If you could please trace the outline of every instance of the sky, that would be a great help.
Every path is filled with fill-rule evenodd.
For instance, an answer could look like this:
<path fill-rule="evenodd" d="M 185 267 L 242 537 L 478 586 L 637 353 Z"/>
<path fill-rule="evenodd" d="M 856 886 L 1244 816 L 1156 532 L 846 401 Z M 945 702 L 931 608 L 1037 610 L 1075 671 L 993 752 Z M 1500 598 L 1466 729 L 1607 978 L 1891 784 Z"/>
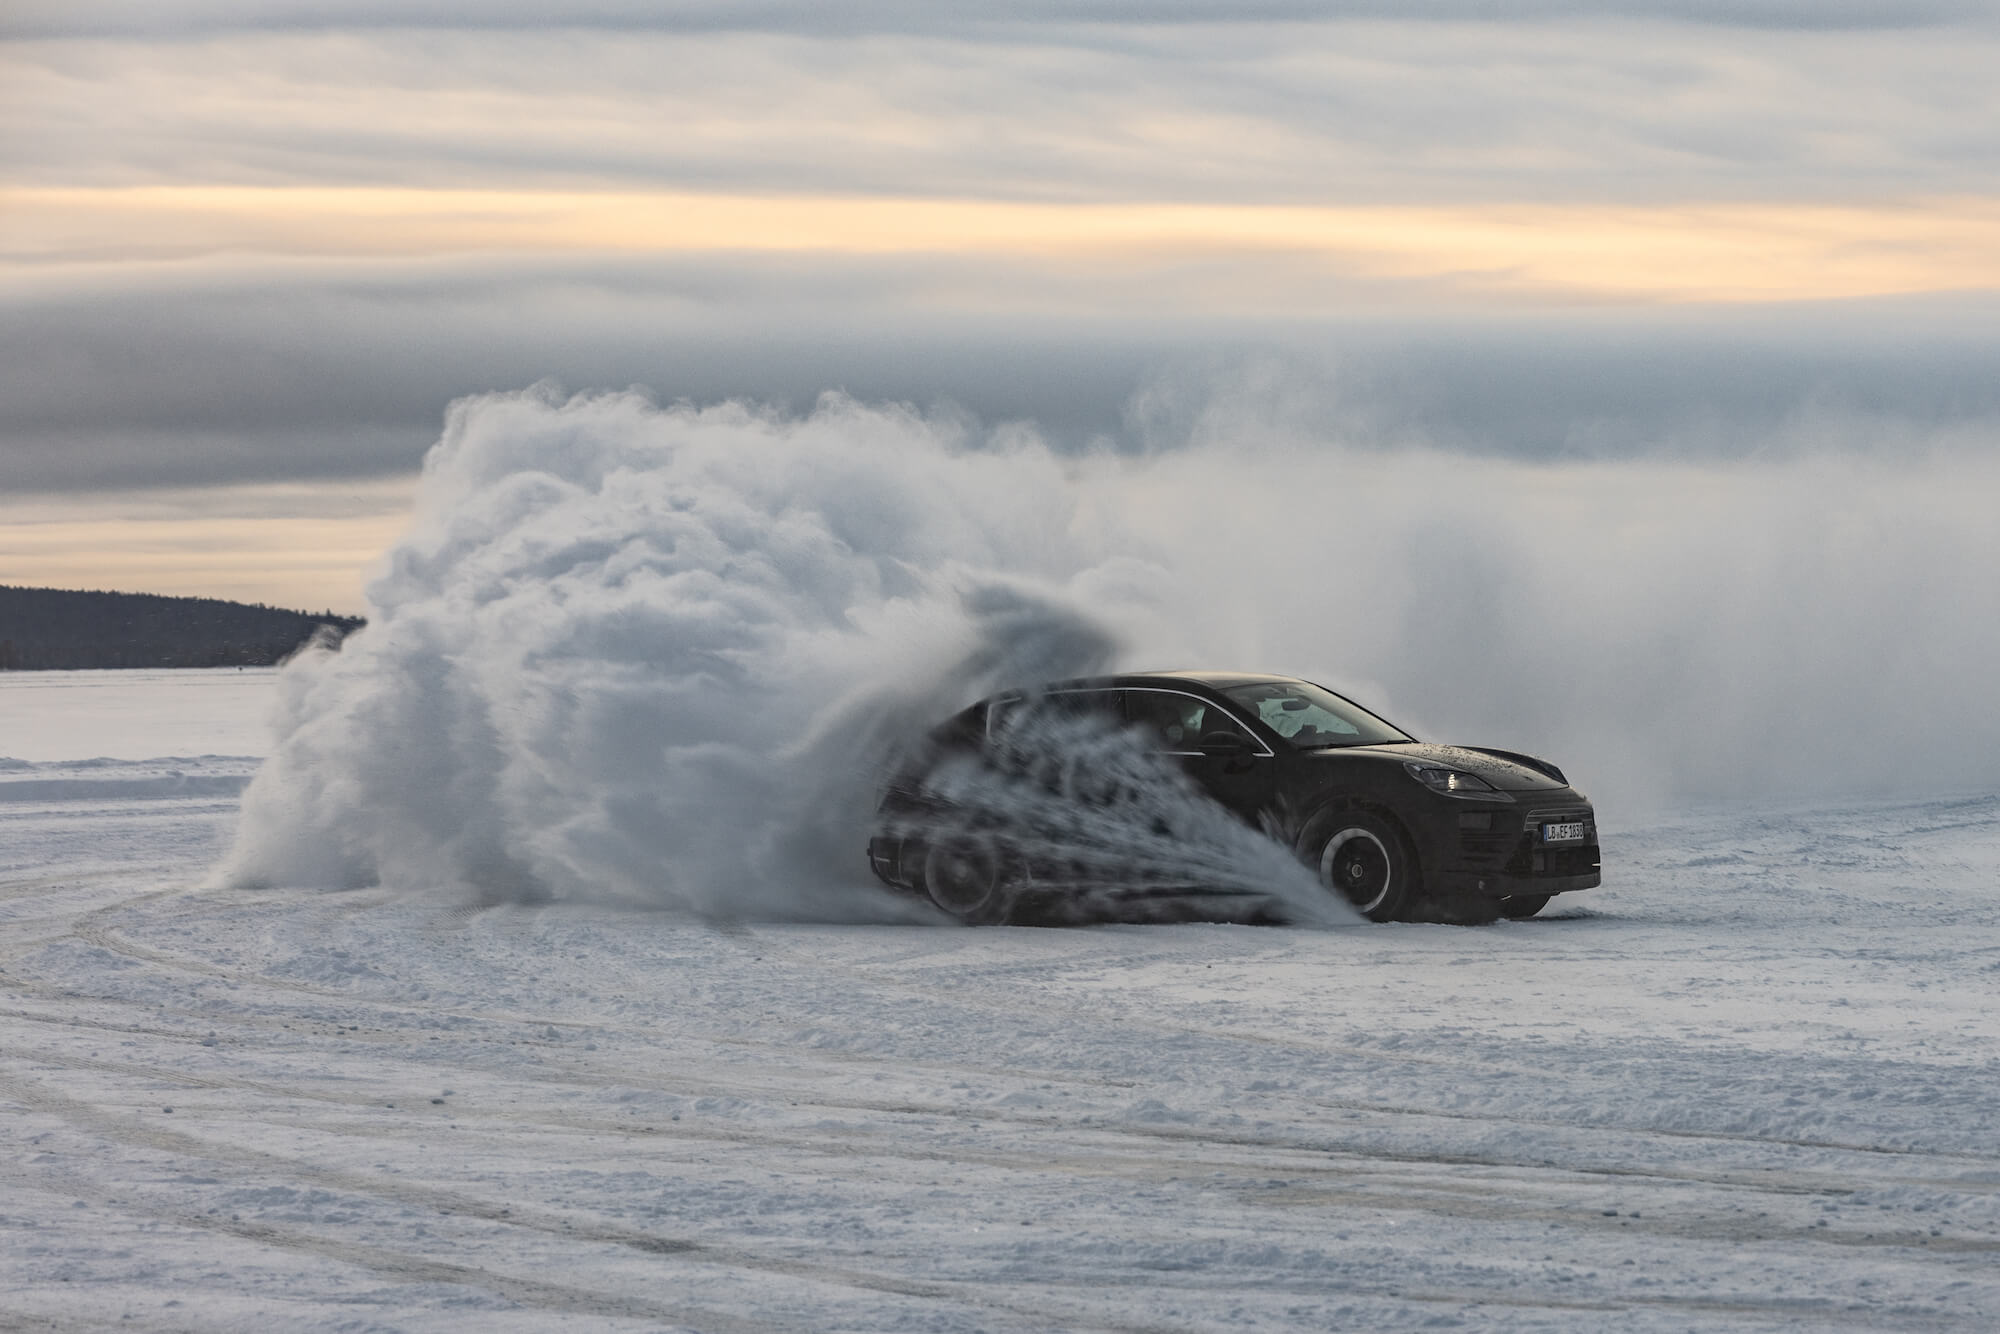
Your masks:
<path fill-rule="evenodd" d="M 961 423 L 968 436 L 1030 428 L 1061 451 L 1171 451 L 1224 417 L 1240 429 L 1521 460 L 1741 460 L 1802 451 L 1888 457 L 1991 449 L 2000 402 L 2000 5 L 1949 0 L 1565 3 L 1030 0 L 1005 8 L 942 3 L 247 3 L 15 3 L 0 11 L 0 582 L 193 593 L 356 612 L 373 559 L 403 527 L 419 464 L 455 398 L 553 379 L 573 388 L 643 386 L 663 402 L 740 398 L 801 412 L 830 389 Z"/>

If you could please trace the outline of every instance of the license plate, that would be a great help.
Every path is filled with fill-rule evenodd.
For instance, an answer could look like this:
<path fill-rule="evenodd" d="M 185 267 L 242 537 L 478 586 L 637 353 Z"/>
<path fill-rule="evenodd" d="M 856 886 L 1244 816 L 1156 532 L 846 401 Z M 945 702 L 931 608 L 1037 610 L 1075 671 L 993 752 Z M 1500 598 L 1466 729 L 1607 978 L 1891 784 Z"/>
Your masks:
<path fill-rule="evenodd" d="M 1580 842 L 1585 838 L 1585 824 L 1581 822 L 1546 823 L 1542 828 L 1542 839 L 1543 843 Z"/>

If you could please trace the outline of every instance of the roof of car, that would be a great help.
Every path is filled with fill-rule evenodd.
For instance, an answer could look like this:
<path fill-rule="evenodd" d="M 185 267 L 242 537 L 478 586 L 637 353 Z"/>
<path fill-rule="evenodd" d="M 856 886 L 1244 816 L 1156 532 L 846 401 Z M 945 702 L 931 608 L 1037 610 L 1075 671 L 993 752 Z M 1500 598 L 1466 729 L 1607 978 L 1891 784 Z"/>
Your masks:
<path fill-rule="evenodd" d="M 1298 678 L 1272 674 L 1234 671 L 1202 670 L 1196 669 L 1122 673 L 1118 680 L 1168 679 L 1193 682 L 1215 688 L 1263 682 L 1290 682 Z"/>
<path fill-rule="evenodd" d="M 1163 685 L 1192 684 L 1215 690 L 1241 685 L 1268 682 L 1296 682 L 1298 678 L 1272 674 L 1208 670 L 1166 670 L 1158 671 L 1124 672 L 1108 676 L 1073 678 L 1049 682 L 1042 689 L 1068 690 L 1083 689 L 1111 689 L 1155 683 Z"/>

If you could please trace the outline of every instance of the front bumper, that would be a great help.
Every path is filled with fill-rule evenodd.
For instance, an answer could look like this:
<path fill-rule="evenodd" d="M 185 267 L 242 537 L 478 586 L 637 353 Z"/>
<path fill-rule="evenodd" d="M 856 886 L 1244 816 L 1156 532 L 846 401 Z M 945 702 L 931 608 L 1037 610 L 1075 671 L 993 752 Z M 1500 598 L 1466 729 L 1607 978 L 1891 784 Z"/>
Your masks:
<path fill-rule="evenodd" d="M 1439 871 L 1426 876 L 1427 887 L 1442 895 L 1453 898 L 1482 898 L 1499 899 L 1560 894 L 1599 887 L 1601 883 L 1601 871 L 1594 870 L 1587 873 L 1568 876 L 1512 876 L 1500 874 L 1457 871 Z"/>
<path fill-rule="evenodd" d="M 1588 802 L 1572 792 L 1535 793 L 1533 801 L 1478 811 L 1461 808 L 1448 812 L 1430 832 L 1429 847 L 1420 850 L 1426 885 L 1433 893 L 1454 897 L 1508 898 L 1559 894 L 1598 887 L 1602 881 L 1595 813 Z M 1582 824 L 1582 839 L 1548 843 L 1541 834 L 1548 824 Z"/>

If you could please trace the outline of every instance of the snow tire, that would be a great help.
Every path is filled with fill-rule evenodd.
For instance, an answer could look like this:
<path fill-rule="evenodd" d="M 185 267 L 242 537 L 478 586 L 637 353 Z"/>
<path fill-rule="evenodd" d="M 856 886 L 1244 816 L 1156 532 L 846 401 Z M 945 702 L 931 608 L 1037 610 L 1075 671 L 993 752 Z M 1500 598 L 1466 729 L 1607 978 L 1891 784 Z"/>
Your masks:
<path fill-rule="evenodd" d="M 944 836 L 928 846 L 922 863 L 921 886 L 936 907 L 967 924 L 993 924 L 1005 919 L 1009 893 L 1007 861 L 990 837 L 969 833 Z"/>
<path fill-rule="evenodd" d="M 1396 920 L 1417 896 L 1420 889 L 1416 861 L 1401 830 L 1387 818 L 1364 807 L 1332 808 L 1310 822 L 1298 846 L 1308 866 L 1317 873 L 1322 884 L 1348 901 L 1357 912 L 1378 923 Z"/>

